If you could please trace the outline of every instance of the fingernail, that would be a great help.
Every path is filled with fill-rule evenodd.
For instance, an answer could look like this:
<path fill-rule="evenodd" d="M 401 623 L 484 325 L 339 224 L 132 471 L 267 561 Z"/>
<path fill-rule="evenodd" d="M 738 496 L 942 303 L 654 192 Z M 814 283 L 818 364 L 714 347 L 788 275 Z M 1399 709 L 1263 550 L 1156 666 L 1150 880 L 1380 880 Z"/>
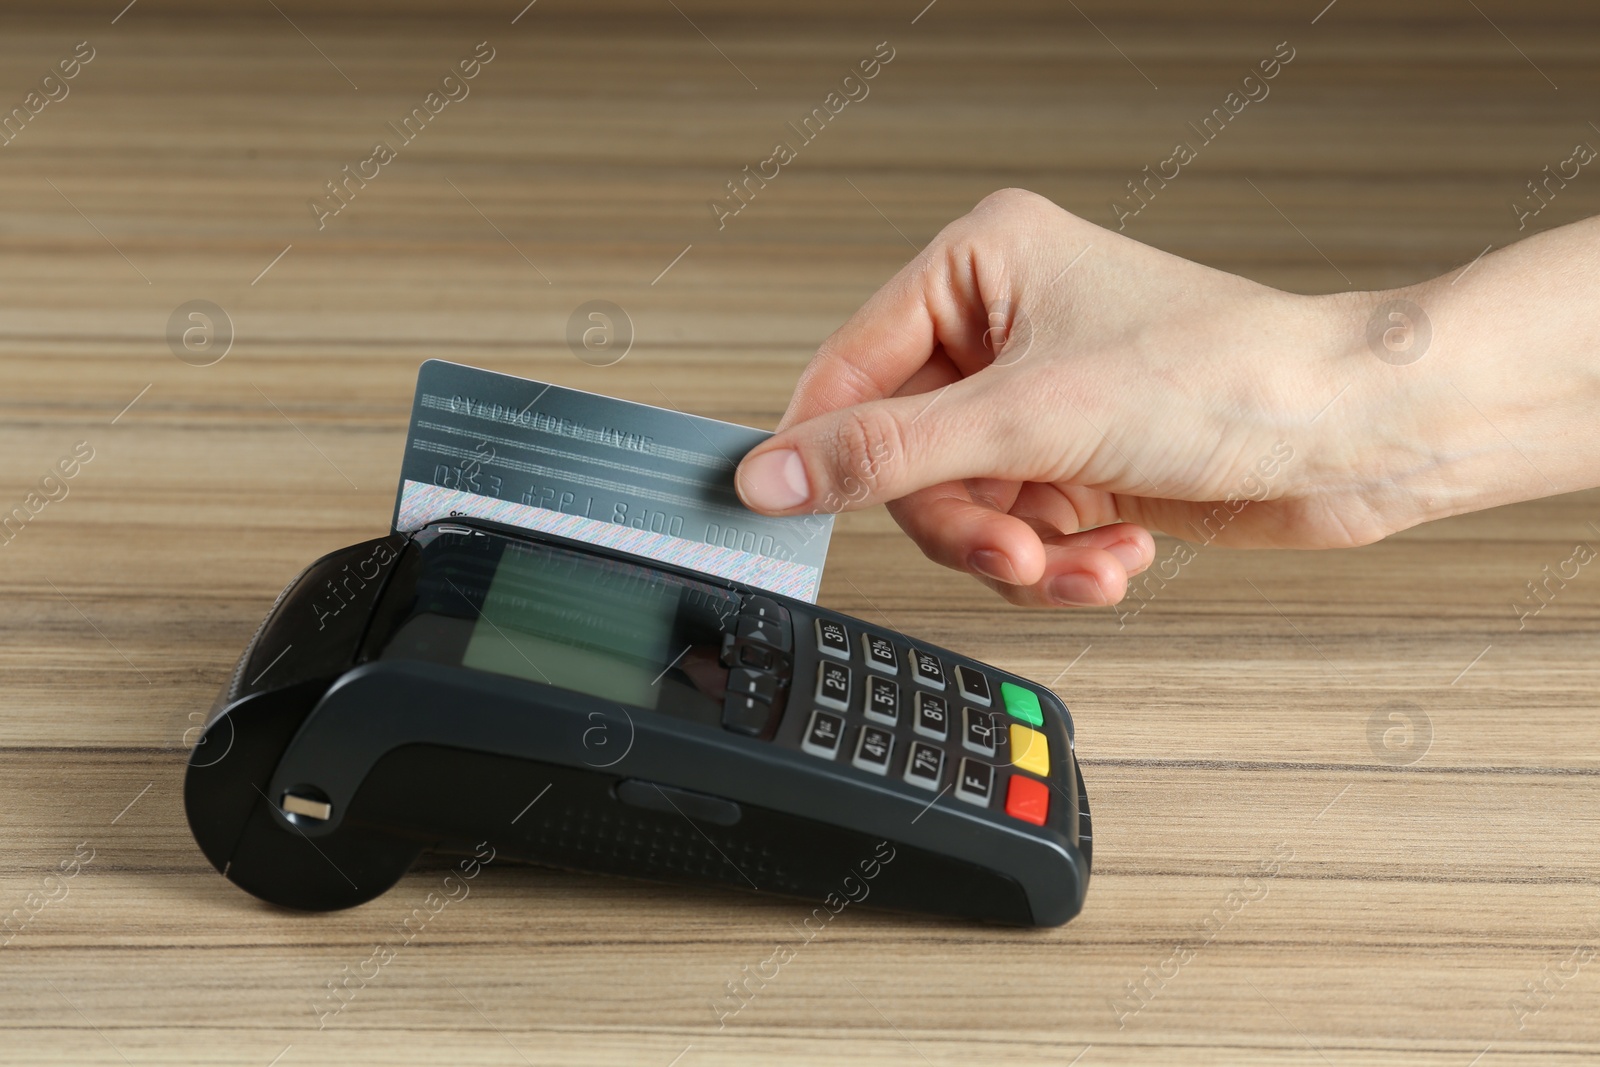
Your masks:
<path fill-rule="evenodd" d="M 985 549 L 975 551 L 968 557 L 968 568 L 991 579 L 1010 584 L 1017 584 L 1017 576 L 1008 558 L 1004 553 L 994 550 Z"/>
<path fill-rule="evenodd" d="M 1119 561 L 1130 575 L 1138 573 L 1148 565 L 1140 545 L 1133 541 L 1120 541 L 1107 547 L 1106 551 Z"/>
<path fill-rule="evenodd" d="M 1047 593 L 1057 603 L 1082 606 L 1102 606 L 1107 603 L 1105 595 L 1098 582 L 1093 576 L 1085 574 L 1065 574 L 1055 578 L 1047 585 Z"/>
<path fill-rule="evenodd" d="M 809 500 L 810 488 L 804 465 L 798 453 L 791 449 L 779 449 L 761 454 L 745 461 L 739 469 L 739 484 L 741 495 L 747 504 L 756 510 L 779 511 L 795 508 Z"/>

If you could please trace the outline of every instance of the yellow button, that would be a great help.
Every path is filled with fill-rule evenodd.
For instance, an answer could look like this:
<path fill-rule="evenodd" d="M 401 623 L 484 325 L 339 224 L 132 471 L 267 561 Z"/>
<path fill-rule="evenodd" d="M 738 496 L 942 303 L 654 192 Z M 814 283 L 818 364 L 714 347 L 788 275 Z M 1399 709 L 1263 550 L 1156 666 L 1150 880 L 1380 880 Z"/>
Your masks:
<path fill-rule="evenodd" d="M 1013 765 L 1042 777 L 1049 776 L 1050 765 L 1047 740 L 1044 734 L 1019 723 L 1011 723 L 1009 729 L 1009 737 Z"/>

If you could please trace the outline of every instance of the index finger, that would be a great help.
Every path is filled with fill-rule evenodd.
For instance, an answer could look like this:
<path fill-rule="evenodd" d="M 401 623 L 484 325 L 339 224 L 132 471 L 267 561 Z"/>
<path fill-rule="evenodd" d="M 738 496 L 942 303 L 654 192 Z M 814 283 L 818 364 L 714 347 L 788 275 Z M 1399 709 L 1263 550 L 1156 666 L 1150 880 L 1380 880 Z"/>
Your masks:
<path fill-rule="evenodd" d="M 933 312 L 928 306 L 925 273 L 930 268 L 926 251 L 912 260 L 823 342 L 801 376 L 787 409 L 777 428 L 781 430 L 826 412 L 892 396 L 934 355 L 937 337 Z"/>

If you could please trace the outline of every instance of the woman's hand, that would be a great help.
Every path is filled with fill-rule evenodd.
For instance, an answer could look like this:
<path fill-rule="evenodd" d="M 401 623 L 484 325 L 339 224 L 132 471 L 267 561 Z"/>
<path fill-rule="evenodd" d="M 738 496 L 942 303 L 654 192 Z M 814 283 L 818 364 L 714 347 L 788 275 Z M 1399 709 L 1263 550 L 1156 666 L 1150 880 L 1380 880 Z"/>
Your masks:
<path fill-rule="evenodd" d="M 1034 194 L 1009 189 L 991 196 L 941 233 L 822 346 L 804 374 L 776 436 L 745 457 L 736 476 L 740 495 L 755 510 L 776 514 L 840 511 L 882 503 L 932 560 L 974 574 L 1014 603 L 1104 605 L 1121 599 L 1128 579 L 1153 561 L 1152 530 L 1204 543 L 1305 548 L 1362 545 L 1430 517 L 1483 504 L 1445 476 L 1458 452 L 1501 448 L 1457 400 L 1446 416 L 1406 407 L 1423 398 L 1436 410 L 1447 395 L 1436 374 L 1378 354 L 1367 337 L 1374 312 L 1389 298 L 1413 295 L 1436 307 L 1438 288 L 1314 297 L 1289 294 L 1172 256 L 1081 220 Z M 1382 343 L 1403 354 L 1411 324 L 1403 314 L 1385 329 Z"/>

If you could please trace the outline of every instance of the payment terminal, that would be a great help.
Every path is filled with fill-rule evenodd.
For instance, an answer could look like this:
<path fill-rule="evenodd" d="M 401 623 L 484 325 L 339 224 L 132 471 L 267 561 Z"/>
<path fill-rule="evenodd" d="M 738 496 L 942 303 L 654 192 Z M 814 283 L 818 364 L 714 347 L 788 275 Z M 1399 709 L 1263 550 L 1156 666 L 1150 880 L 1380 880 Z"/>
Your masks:
<path fill-rule="evenodd" d="M 479 518 L 450 517 L 349 547 L 316 561 L 284 590 L 242 655 L 190 758 L 184 794 L 189 822 L 201 850 L 225 877 L 262 900 L 298 909 L 337 909 L 369 902 L 393 885 L 423 853 L 470 854 L 486 841 L 496 856 L 576 871 L 757 891 L 821 901 L 870 860 L 876 873 L 865 905 L 1016 925 L 1060 925 L 1081 910 L 1090 871 L 1090 818 L 1067 709 L 1048 688 L 949 650 L 795 598 L 619 550 Z"/>

